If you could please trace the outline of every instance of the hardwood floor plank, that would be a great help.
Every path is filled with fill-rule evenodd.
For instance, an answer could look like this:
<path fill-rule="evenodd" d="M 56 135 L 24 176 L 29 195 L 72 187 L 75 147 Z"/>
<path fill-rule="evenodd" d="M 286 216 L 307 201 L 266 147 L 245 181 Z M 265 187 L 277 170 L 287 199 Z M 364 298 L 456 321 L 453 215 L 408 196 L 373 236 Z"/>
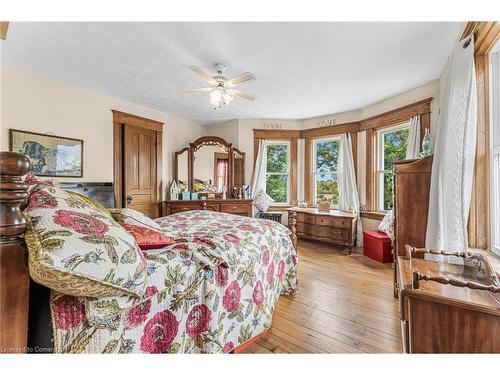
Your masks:
<path fill-rule="evenodd" d="M 259 339 L 245 351 L 255 353 L 401 353 L 401 345 L 398 303 L 393 299 L 392 282 L 393 273 L 390 265 L 378 263 L 362 255 L 362 249 L 354 249 L 353 254 L 348 256 L 345 251 L 319 242 L 304 240 L 299 240 L 298 250 L 299 260 L 298 270 L 299 294 L 294 298 L 282 296 L 278 302 L 273 319 L 273 324 L 267 335 Z"/>

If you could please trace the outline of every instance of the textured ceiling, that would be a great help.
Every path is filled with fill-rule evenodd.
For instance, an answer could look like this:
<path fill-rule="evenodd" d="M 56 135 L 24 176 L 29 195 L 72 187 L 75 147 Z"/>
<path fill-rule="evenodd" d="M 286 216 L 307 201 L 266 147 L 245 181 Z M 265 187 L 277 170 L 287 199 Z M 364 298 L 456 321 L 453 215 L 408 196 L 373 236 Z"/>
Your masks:
<path fill-rule="evenodd" d="M 439 77 L 460 28 L 460 23 L 299 23 L 108 23 L 14 23 L 10 25 L 7 41 L 2 41 L 2 64 L 111 96 L 166 112 L 203 124 L 209 124 L 235 118 L 279 118 L 288 119 L 305 118 L 357 109 L 415 87 Z M 186 65 L 198 65 L 212 75 L 212 64 L 219 61 L 228 65 L 224 75 L 230 78 L 247 71 L 255 73 L 257 79 L 238 88 L 257 97 L 255 103 L 236 98 L 228 107 L 214 110 L 208 102 L 208 94 L 181 94 L 180 90 L 205 86 L 203 81 L 188 69 Z"/>

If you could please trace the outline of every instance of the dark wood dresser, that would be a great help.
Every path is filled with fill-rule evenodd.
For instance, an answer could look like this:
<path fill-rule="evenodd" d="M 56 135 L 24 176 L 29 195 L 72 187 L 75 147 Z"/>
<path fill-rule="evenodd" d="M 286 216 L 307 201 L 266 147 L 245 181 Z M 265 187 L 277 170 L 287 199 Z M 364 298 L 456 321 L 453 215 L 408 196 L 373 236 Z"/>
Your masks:
<path fill-rule="evenodd" d="M 460 265 L 403 256 L 398 256 L 398 280 L 400 287 L 399 293 L 401 326 L 403 347 L 404 353 L 500 353 L 500 294 L 487 290 L 476 290 L 473 285 L 469 288 L 463 284 L 467 282 L 479 282 L 471 268 Z M 422 275 L 435 277 L 438 281 L 423 281 L 413 274 L 417 272 Z M 462 287 L 445 284 L 449 282 Z M 492 285 L 489 281 L 483 285 Z M 494 269 L 499 269 L 497 264 Z"/>
<path fill-rule="evenodd" d="M 162 207 L 162 216 L 166 216 L 177 213 L 195 210 L 208 210 L 233 214 L 251 217 L 252 215 L 252 199 L 208 199 L 206 200 L 168 200 L 163 202 Z"/>
<path fill-rule="evenodd" d="M 433 157 L 429 156 L 421 159 L 415 159 L 403 160 L 394 162 L 394 233 L 395 237 L 394 252 L 394 297 L 398 298 L 397 257 L 405 255 L 405 246 L 408 245 L 415 247 L 425 247 L 428 209 Z"/>
<path fill-rule="evenodd" d="M 293 207 L 287 210 L 296 212 L 296 232 L 297 236 L 326 242 L 341 246 L 345 246 L 349 248 L 350 253 L 354 245 L 355 247 L 357 216 L 351 213 L 337 210 L 331 210 L 328 212 L 321 212 L 316 208 L 305 208 Z"/>

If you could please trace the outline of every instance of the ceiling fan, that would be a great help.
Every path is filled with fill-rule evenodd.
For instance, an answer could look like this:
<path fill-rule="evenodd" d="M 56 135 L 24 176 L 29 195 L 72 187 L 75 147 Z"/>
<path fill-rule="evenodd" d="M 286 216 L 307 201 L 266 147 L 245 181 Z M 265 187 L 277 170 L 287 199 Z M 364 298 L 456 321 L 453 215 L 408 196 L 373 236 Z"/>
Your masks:
<path fill-rule="evenodd" d="M 211 86 L 209 87 L 190 89 L 184 90 L 183 93 L 195 93 L 210 92 L 210 97 L 209 101 L 214 107 L 216 109 L 229 104 L 235 97 L 237 97 L 252 101 L 256 99 L 252 96 L 236 89 L 235 87 L 255 79 L 255 75 L 253 73 L 247 72 L 232 79 L 228 79 L 222 75 L 226 65 L 219 63 L 215 63 L 212 67 L 217 71 L 217 75 L 211 77 L 200 68 L 197 66 L 188 66 L 188 68 L 197 74 Z"/>

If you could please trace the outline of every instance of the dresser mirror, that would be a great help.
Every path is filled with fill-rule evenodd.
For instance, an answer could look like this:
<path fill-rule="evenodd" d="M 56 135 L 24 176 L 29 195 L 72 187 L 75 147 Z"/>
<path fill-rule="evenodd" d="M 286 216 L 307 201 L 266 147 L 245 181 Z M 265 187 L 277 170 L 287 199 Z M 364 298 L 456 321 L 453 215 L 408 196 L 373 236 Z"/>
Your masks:
<path fill-rule="evenodd" d="M 236 148 L 233 148 L 233 186 L 240 188 L 243 187 L 245 179 L 245 153 Z"/>
<path fill-rule="evenodd" d="M 175 152 L 175 178 L 181 189 L 199 193 L 200 196 L 210 193 L 214 193 L 221 197 L 225 190 L 227 198 L 230 198 L 233 187 L 241 188 L 244 184 L 245 173 L 244 169 L 245 159 L 245 153 L 233 147 L 231 143 L 220 137 L 212 136 L 205 136 L 197 139 L 187 147 L 179 151 Z"/>
<path fill-rule="evenodd" d="M 229 158 L 227 148 L 220 145 L 202 144 L 198 149 L 194 151 L 193 158 L 193 186 L 192 191 L 200 193 L 221 193 L 228 190 L 228 172 L 229 168 L 228 161 Z"/>
<path fill-rule="evenodd" d="M 179 151 L 175 152 L 175 175 L 174 177 L 181 191 L 188 190 L 189 180 L 189 152 L 190 148 L 187 147 Z"/>

